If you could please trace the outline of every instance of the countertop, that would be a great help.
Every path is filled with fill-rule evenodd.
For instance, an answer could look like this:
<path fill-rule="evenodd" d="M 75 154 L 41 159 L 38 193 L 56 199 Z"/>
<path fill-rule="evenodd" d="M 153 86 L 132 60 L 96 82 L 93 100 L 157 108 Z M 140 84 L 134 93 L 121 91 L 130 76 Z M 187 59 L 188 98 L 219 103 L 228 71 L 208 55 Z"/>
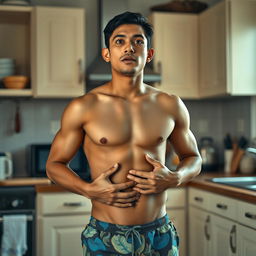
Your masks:
<path fill-rule="evenodd" d="M 230 175 L 219 172 L 217 173 L 209 173 L 201 174 L 189 182 L 183 185 L 183 187 L 193 187 L 226 196 L 252 203 L 256 203 L 256 192 L 251 190 L 242 189 L 230 186 L 214 183 L 206 180 L 215 177 L 219 177 L 242 176 L 246 175 Z M 39 193 L 44 192 L 50 192 L 48 193 L 57 192 L 62 192 L 67 191 L 63 187 L 54 184 L 47 178 L 31 178 L 17 178 L 5 180 L 0 181 L 0 186 L 35 186 L 35 190 Z"/>

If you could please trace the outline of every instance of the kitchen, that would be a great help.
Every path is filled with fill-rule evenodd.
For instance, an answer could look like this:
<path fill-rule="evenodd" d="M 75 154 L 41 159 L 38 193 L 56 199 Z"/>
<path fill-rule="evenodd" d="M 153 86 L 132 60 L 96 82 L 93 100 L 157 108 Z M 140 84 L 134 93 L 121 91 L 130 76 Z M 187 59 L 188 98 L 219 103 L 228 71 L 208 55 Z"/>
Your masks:
<path fill-rule="evenodd" d="M 10 35 L 11 39 L 18 37 L 19 46 L 27 50 L 17 53 L 13 50 L 18 47 L 13 46 L 9 40 L 1 40 L 1 58 L 4 58 L 7 51 L 12 58 L 15 53 L 23 60 L 22 65 L 18 66 L 18 57 L 17 62 L 17 68 L 26 75 L 34 75 L 37 89 L 31 82 L 32 90 L 19 91 L 16 95 L 11 95 L 9 91 L 0 90 L 0 115 L 2 120 L 0 130 L 0 152 L 11 152 L 13 161 L 13 178 L 31 177 L 31 173 L 28 166 L 27 155 L 28 146 L 32 144 L 45 144 L 50 143 L 59 126 L 60 116 L 67 103 L 71 100 L 69 92 L 63 92 L 63 90 L 48 92 L 42 85 L 47 82 L 42 75 L 44 71 L 42 64 L 37 62 L 36 57 L 43 61 L 48 61 L 47 65 L 52 65 L 53 58 L 45 59 L 40 43 L 43 38 L 35 32 L 37 27 L 32 28 L 38 38 L 33 39 L 40 50 L 34 48 L 25 35 L 29 34 L 29 22 L 31 10 L 26 10 L 20 16 L 22 26 L 15 29 L 23 28 L 23 35 Z M 200 145 L 201 138 L 208 137 L 213 138 L 213 147 L 215 152 L 216 176 L 224 175 L 224 145 L 223 141 L 227 133 L 238 139 L 244 135 L 252 144 L 252 138 L 256 138 L 256 107 L 255 90 L 246 94 L 242 93 L 237 89 L 233 93 L 230 89 L 226 93 L 220 92 L 211 92 L 214 97 L 210 97 L 206 89 L 198 91 L 197 87 L 200 74 L 200 67 L 198 57 L 194 62 L 188 63 L 185 69 L 181 69 L 184 62 L 178 63 L 170 68 L 180 75 L 177 79 L 182 78 L 182 72 L 190 71 L 192 81 L 195 86 L 193 91 L 188 93 L 194 97 L 182 95 L 187 88 L 177 92 L 183 99 L 189 110 L 191 118 L 191 127 Z M 65 213 L 65 222 L 72 224 L 74 220 L 73 213 L 76 217 L 76 223 L 87 223 L 82 213 L 88 213 L 89 201 L 83 202 L 81 208 L 77 207 L 80 203 L 79 196 L 75 198 L 71 195 L 65 195 L 64 200 L 60 188 L 49 186 L 48 190 L 43 186 L 38 185 L 36 197 L 37 203 L 37 233 L 40 227 L 45 227 L 44 232 L 38 233 L 40 237 L 40 242 L 50 228 L 50 223 L 60 219 L 59 212 Z M 59 1 L 31 1 L 32 8 L 37 5 L 77 8 L 82 8 L 85 13 L 85 18 L 83 32 L 85 36 L 84 47 L 78 53 L 85 62 L 85 67 L 89 69 L 97 56 L 100 43 L 97 34 L 99 22 L 97 1 Z M 179 190 L 170 191 L 170 215 L 184 216 L 180 229 L 188 230 L 185 234 L 190 233 L 189 224 L 184 222 L 190 215 L 187 209 L 194 209 L 188 207 L 189 196 L 197 191 L 190 192 L 190 188 L 183 187 Z M 147 17 L 150 13 L 150 7 L 160 3 L 157 1 L 137 1 L 129 0 L 126 7 L 129 11 L 139 11 Z M 183 42 L 177 52 L 181 57 L 190 56 L 192 60 L 198 50 L 199 41 L 190 41 L 192 49 Z M 57 255 L 57 253 L 45 250 L 50 244 L 53 248 L 53 241 L 45 241 L 41 244 L 37 243 L 37 248 L 43 249 L 45 255 Z M 242 65 L 241 69 L 245 66 L 248 70 L 255 69 L 255 62 L 252 61 L 253 57 L 248 54 L 248 47 L 242 51 L 249 60 L 247 65 Z M 51 202 L 61 202 L 75 204 L 75 209 L 70 205 L 52 212 Z M 162 88 L 167 89 L 170 79 L 164 69 L 167 64 L 163 64 L 162 68 L 163 74 L 162 81 Z M 154 41 L 156 49 L 155 70 L 159 71 L 157 64 L 164 56 L 156 51 L 162 47 L 157 45 L 158 41 Z M 12 19 L 7 16 L 14 13 L 10 11 L 5 11 L 5 16 L 0 15 L 0 20 L 4 25 L 6 19 L 11 23 Z M 254 247 L 246 254 L 240 254 L 231 250 L 232 255 L 255 255 L 255 245 L 251 242 Z M 54 243 L 68 244 L 71 235 L 62 238 Z M 74 251 L 69 253 L 68 248 L 60 249 L 60 255 L 74 255 Z M 187 242 L 187 249 L 183 249 L 183 255 L 189 255 L 190 250 L 190 242 Z M 203 254 L 198 241 L 198 254 L 190 253 L 192 255 L 210 255 L 210 253 Z M 57 74 L 54 78 L 58 79 L 61 73 L 60 69 L 54 68 Z M 193 40 L 199 40 L 194 36 L 198 31 L 194 33 L 187 33 Z M 95 83 L 86 81 L 87 91 Z M 247 175 L 255 175 L 255 166 L 253 170 L 249 170 Z M 211 6 L 220 1 L 206 1 Z M 36 54 L 31 57 L 29 51 L 30 47 Z M 212 198 L 205 190 L 201 195 Z M 255 223 L 244 225 L 255 229 Z M 69 244 L 80 244 L 75 239 Z M 79 233 L 77 226 L 72 232 Z M 199 73 L 198 77 L 192 77 L 194 73 Z M 30 57 L 33 64 L 30 71 Z M 193 21 L 196 25 L 198 21 L 193 17 Z M 5 32 L 5 28 L 1 28 L 0 33 Z M 200 207 L 207 212 L 207 207 Z M 159 17 L 152 16 L 153 21 Z M 223 63 L 216 64 L 221 68 Z M 251 210 L 255 215 L 255 207 Z M 59 232 L 56 227 L 56 237 Z M 255 73 L 253 78 L 255 87 Z M 42 181 L 38 178 L 34 182 Z M 209 212 L 216 212 L 210 208 Z M 73 209 L 72 214 L 70 212 L 69 208 Z M 232 63 L 234 69 L 238 68 Z M 61 70 L 66 70 L 64 65 Z M 76 46 L 79 50 L 82 46 Z M 245 84 L 241 90 L 245 90 Z M 156 30 L 155 34 L 161 33 Z M 188 39 L 184 35 L 183 39 Z M 155 40 L 160 37 L 155 36 Z M 84 40 L 80 38 L 80 43 Z M 72 87 L 72 92 L 76 91 Z M 57 64 L 61 65 L 60 60 Z M 53 191 L 57 193 L 48 193 Z"/>

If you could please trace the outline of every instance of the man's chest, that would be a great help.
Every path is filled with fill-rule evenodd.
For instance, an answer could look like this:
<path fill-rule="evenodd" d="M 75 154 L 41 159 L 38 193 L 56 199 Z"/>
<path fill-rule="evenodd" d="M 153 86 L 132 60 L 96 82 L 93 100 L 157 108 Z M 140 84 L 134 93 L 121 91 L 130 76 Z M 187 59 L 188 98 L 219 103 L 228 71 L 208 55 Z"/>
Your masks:
<path fill-rule="evenodd" d="M 115 146 L 129 143 L 133 143 L 139 146 L 145 147 L 156 146 L 169 137 L 174 127 L 174 121 L 171 115 L 162 110 L 160 107 L 155 104 L 136 104 L 132 105 L 118 104 L 103 104 L 94 109 L 91 115 L 90 121 L 84 126 L 86 133 L 95 144 L 103 144 Z"/>

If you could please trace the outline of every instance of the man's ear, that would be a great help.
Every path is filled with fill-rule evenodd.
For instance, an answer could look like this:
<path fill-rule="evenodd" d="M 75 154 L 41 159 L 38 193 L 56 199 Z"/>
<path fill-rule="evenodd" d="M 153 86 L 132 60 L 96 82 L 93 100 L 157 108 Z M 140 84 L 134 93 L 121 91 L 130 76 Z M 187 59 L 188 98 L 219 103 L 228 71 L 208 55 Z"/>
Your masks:
<path fill-rule="evenodd" d="M 108 48 L 102 48 L 102 55 L 103 59 L 107 62 L 110 62 L 110 53 Z"/>
<path fill-rule="evenodd" d="M 154 49 L 152 48 L 151 47 L 148 51 L 147 58 L 146 62 L 148 63 L 153 59 L 154 53 Z"/>

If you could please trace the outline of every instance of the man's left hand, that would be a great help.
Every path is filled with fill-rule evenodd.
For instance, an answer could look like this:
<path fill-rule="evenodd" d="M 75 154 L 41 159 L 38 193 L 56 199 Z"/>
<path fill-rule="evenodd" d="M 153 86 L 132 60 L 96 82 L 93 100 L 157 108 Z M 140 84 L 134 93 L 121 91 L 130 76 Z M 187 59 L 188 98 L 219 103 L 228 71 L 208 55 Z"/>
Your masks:
<path fill-rule="evenodd" d="M 165 190 L 171 187 L 175 187 L 179 185 L 180 185 L 180 176 L 178 172 L 173 172 L 171 171 L 164 165 L 159 161 L 154 159 L 148 155 L 146 153 L 146 160 L 154 167 L 153 171 L 148 172 L 144 171 L 130 170 L 128 175 L 127 178 L 137 183 L 134 187 L 133 189 L 141 193 L 142 194 L 151 194 L 163 192 Z"/>

